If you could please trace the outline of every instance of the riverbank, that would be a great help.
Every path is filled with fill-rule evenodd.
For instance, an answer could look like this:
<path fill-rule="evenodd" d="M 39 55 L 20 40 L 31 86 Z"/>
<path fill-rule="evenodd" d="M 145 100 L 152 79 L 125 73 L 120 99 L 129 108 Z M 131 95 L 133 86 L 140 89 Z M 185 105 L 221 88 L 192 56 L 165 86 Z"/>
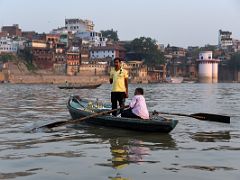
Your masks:
<path fill-rule="evenodd" d="M 29 71 L 26 66 L 25 64 L 20 61 L 15 61 L 17 62 L 10 62 L 6 63 L 6 64 L 0 73 L 0 81 L 2 82 L 6 82 L 16 84 L 64 84 L 67 82 L 73 84 L 98 84 L 105 83 L 109 81 L 109 76 L 107 75 L 86 75 L 80 74 L 73 76 L 71 76 L 63 74 L 55 74 L 53 71 L 49 70 L 41 70 Z"/>
<path fill-rule="evenodd" d="M 43 75 L 39 74 L 41 75 L 20 75 L 14 76 L 16 75 L 10 75 L 8 82 L 18 84 L 18 83 L 25 84 L 64 84 L 67 82 L 73 84 L 95 84 L 104 83 L 108 82 L 109 77 L 107 76 L 75 76 L 57 75 Z"/>

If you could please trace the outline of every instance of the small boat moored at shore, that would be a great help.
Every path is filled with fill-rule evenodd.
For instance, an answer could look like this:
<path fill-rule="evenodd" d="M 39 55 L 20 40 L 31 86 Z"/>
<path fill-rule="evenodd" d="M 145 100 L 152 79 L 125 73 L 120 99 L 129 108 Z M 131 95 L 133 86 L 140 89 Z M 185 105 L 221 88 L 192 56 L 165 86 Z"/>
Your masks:
<path fill-rule="evenodd" d="M 88 84 L 84 85 L 72 85 L 58 86 L 59 89 L 95 89 L 100 86 L 102 85 L 100 84 Z"/>
<path fill-rule="evenodd" d="M 166 82 L 169 83 L 174 83 L 174 84 L 178 83 L 182 83 L 183 81 L 183 77 L 170 77 L 170 76 L 166 78 Z"/>
<path fill-rule="evenodd" d="M 117 117 L 110 115 L 106 115 L 102 116 L 99 116 L 87 119 L 82 122 L 84 122 L 88 124 L 98 125 L 103 126 L 120 128 L 125 129 L 138 131 L 153 132 L 168 133 L 173 130 L 176 126 L 178 122 L 177 120 L 167 119 L 157 115 L 151 115 L 150 119 L 148 120 L 137 119 L 133 118 Z M 103 104 L 93 103 L 90 101 L 81 99 L 76 96 L 71 96 L 68 101 L 67 106 L 68 109 L 73 120 L 81 118 L 86 117 L 95 113 L 101 112 L 103 111 L 107 111 L 111 109 L 108 104 L 108 106 Z"/>

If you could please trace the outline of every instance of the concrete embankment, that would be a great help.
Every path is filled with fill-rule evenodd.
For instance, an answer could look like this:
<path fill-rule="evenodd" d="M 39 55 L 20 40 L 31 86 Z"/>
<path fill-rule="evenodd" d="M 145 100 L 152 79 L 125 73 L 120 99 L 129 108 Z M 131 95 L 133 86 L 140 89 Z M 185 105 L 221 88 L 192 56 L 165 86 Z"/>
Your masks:
<path fill-rule="evenodd" d="M 11 75 L 9 78 L 9 82 L 12 83 L 25 83 L 42 84 L 46 83 L 47 84 L 62 84 L 68 82 L 68 83 L 79 84 L 90 84 L 107 83 L 109 79 L 109 77 L 107 76 L 74 76 L 56 75 L 20 75 L 14 76 L 16 75 Z"/>
<path fill-rule="evenodd" d="M 0 72 L 0 82 L 4 81 L 5 79 L 4 80 L 4 76 L 3 72 Z"/>
<path fill-rule="evenodd" d="M 25 65 L 19 61 L 17 62 L 9 62 L 5 65 L 5 69 L 3 69 L 0 75 L 0 80 L 2 80 L 11 83 L 16 83 L 37 84 L 65 84 L 66 82 L 74 84 L 93 84 L 106 83 L 110 80 L 108 75 L 87 75 L 79 74 L 75 76 L 61 75 L 57 75 L 55 74 L 51 71 L 44 70 L 40 70 L 33 72 L 28 71 Z"/>

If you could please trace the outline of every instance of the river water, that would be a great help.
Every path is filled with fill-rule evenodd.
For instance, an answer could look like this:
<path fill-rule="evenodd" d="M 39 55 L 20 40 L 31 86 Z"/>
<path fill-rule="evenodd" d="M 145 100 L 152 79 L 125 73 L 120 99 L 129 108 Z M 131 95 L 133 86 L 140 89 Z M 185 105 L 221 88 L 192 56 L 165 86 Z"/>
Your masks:
<path fill-rule="evenodd" d="M 139 86 L 144 88 L 147 104 L 150 110 L 156 110 L 164 112 L 188 114 L 202 112 L 221 114 L 231 116 L 231 124 L 203 121 L 187 117 L 167 116 L 179 120 L 177 127 L 169 134 L 135 132 L 110 128 L 87 126 L 74 127 L 70 126 L 57 128 L 50 131 L 28 132 L 31 128 L 51 122 L 70 119 L 66 106 L 67 99 L 71 95 L 76 94 L 93 100 L 97 98 L 109 102 L 110 84 L 104 84 L 96 89 L 86 90 L 61 90 L 55 85 L 22 85 L 0 84 L 0 179 L 10 179 L 59 180 L 63 179 L 74 180 L 78 179 L 105 180 L 109 179 L 136 180 L 154 179 L 203 180 L 238 180 L 240 175 L 240 84 L 195 84 L 161 84 L 139 85 L 129 85 L 129 97 L 133 96 L 134 89 Z"/>

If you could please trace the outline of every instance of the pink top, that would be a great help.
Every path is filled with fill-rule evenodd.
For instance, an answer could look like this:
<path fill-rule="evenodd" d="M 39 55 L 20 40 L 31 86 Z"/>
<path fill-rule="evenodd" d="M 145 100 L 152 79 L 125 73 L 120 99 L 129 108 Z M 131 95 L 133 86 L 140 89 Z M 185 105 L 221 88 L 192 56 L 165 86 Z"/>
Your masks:
<path fill-rule="evenodd" d="M 129 105 L 132 109 L 132 112 L 136 115 L 142 118 L 143 119 L 149 119 L 149 113 L 146 105 L 145 98 L 144 99 L 143 95 L 135 95 Z"/>

